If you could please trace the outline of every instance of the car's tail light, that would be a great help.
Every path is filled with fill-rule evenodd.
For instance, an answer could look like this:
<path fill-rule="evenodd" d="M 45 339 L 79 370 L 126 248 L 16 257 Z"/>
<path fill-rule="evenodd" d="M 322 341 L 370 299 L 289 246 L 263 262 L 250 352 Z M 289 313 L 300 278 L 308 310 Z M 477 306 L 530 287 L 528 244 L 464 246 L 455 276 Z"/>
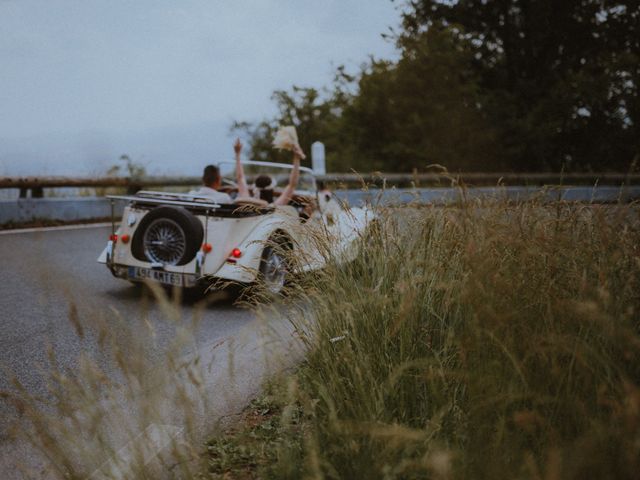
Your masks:
<path fill-rule="evenodd" d="M 204 253 L 208 253 L 211 252 L 212 248 L 212 245 L 208 243 L 204 243 L 202 246 L 202 250 Z"/>
<path fill-rule="evenodd" d="M 116 234 L 111 234 L 109 238 L 109 240 L 115 243 L 118 239 L 118 235 Z"/>
<path fill-rule="evenodd" d="M 127 234 L 124 234 L 120 236 L 120 240 L 125 244 L 129 242 L 130 238 L 131 237 Z"/>
<path fill-rule="evenodd" d="M 236 248 L 234 248 L 231 253 L 231 256 L 235 258 L 239 258 L 242 256 L 242 252 L 240 249 Z"/>

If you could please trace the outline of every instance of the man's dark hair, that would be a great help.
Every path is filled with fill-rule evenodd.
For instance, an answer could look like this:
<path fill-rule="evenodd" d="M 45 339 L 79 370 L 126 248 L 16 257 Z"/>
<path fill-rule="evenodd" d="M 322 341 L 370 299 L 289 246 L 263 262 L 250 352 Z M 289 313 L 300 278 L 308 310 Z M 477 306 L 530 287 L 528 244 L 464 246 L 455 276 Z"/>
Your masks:
<path fill-rule="evenodd" d="M 213 165 L 207 165 L 204 169 L 202 180 L 205 186 L 209 186 L 215 183 L 219 180 L 220 176 L 220 172 L 218 167 Z"/>
<path fill-rule="evenodd" d="M 268 175 L 266 175 L 262 174 L 264 175 L 259 175 L 255 180 L 255 184 L 257 188 L 263 189 L 269 187 L 272 183 L 272 178 Z"/>

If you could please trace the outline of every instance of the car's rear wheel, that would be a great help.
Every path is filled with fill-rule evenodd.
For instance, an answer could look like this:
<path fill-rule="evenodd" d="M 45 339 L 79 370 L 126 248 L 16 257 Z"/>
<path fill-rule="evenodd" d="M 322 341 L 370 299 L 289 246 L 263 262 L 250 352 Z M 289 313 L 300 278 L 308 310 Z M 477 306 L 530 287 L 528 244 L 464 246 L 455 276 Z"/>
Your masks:
<path fill-rule="evenodd" d="M 290 274 L 289 261 L 290 249 L 284 238 L 273 239 L 273 237 L 263 251 L 259 269 L 261 283 L 267 293 L 274 296 L 281 294 L 289 278 Z"/>
<path fill-rule="evenodd" d="M 285 259 L 274 249 L 270 247 L 267 247 L 264 252 L 260 270 L 263 284 L 268 292 L 272 294 L 279 294 L 284 287 L 286 280 L 287 272 Z"/>

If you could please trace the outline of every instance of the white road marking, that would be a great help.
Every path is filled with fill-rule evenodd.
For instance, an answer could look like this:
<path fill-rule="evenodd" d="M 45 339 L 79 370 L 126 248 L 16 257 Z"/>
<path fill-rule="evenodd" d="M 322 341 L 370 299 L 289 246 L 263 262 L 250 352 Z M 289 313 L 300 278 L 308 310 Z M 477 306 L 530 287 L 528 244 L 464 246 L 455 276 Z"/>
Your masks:
<path fill-rule="evenodd" d="M 55 231 L 74 230 L 94 228 L 101 228 L 111 226 L 111 222 L 106 222 L 102 223 L 79 224 L 48 227 L 38 227 L 32 228 L 14 229 L 0 230 L 0 235 L 5 235 L 25 233 L 45 232 L 50 231 Z M 120 221 L 116 222 L 116 228 L 119 222 Z"/>

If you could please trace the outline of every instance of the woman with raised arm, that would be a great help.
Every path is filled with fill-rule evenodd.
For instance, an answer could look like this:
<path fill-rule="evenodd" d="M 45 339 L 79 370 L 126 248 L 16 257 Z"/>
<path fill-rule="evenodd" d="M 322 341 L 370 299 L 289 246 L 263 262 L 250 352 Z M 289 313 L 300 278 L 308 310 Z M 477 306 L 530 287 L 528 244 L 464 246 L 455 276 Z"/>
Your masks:
<path fill-rule="evenodd" d="M 280 195 L 273 203 L 275 205 L 288 205 L 292 198 L 294 192 L 299 180 L 300 164 L 301 159 L 306 158 L 300 146 L 296 144 L 293 150 L 293 167 L 290 175 L 289 182 L 287 186 Z"/>
<path fill-rule="evenodd" d="M 237 138 L 234 144 L 235 159 L 236 167 L 236 180 L 238 191 L 238 198 L 244 197 L 245 198 L 250 196 L 244 172 L 241 161 L 242 144 L 239 138 Z"/>
<path fill-rule="evenodd" d="M 290 175 L 289 182 L 278 198 L 273 201 L 273 183 L 271 178 L 267 175 L 262 175 L 256 179 L 254 189 L 260 192 L 259 198 L 271 203 L 276 206 L 287 205 L 291 200 L 294 192 L 299 180 L 300 165 L 300 161 L 306 157 L 299 145 L 296 144 L 293 148 L 293 167 Z M 241 160 L 242 144 L 238 138 L 234 145 L 235 158 L 236 162 L 236 180 L 238 191 L 238 200 L 249 197 L 250 196 Z"/>

